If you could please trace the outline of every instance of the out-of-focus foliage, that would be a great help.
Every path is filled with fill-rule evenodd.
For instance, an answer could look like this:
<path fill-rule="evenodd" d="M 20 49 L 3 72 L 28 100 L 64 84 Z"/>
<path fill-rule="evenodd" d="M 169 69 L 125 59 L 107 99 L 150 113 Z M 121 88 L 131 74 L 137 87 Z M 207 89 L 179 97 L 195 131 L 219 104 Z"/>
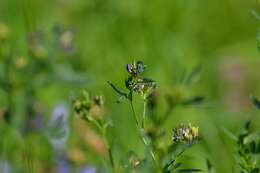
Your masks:
<path fill-rule="evenodd" d="M 109 128 L 108 137 L 111 143 L 116 144 L 112 149 L 116 162 L 122 161 L 127 169 L 131 169 L 131 164 L 148 155 L 136 132 L 136 127 L 131 115 L 131 108 L 126 101 L 121 102 L 120 106 L 113 101 L 118 99 L 107 84 L 108 79 L 119 88 L 124 88 L 124 77 L 130 72 L 121 72 L 122 65 L 134 60 L 142 59 L 147 65 L 146 74 L 157 83 L 157 90 L 150 95 L 151 99 L 147 102 L 146 121 L 152 124 L 147 127 L 150 137 L 158 138 L 163 132 L 154 129 L 163 129 L 170 131 L 181 123 L 188 124 L 189 122 L 199 127 L 202 138 L 199 144 L 187 151 L 180 160 L 188 166 L 218 172 L 230 172 L 237 161 L 234 157 L 234 144 L 225 133 L 223 128 L 233 132 L 240 131 L 242 125 L 248 118 L 248 114 L 255 115 L 250 128 L 259 132 L 260 112 L 253 108 L 249 98 L 252 94 L 256 96 L 251 98 L 254 104 L 259 107 L 260 88 L 259 71 L 260 63 L 259 42 L 260 2 L 256 0 L 220 0 L 216 1 L 182 0 L 152 0 L 148 1 L 132 0 L 127 1 L 77 0 L 0 0 L 0 167 L 0 172 L 95 172 L 101 168 L 101 172 L 108 167 L 101 158 L 107 156 L 105 143 L 98 133 L 73 115 L 71 100 L 84 89 L 105 97 L 105 109 L 92 109 L 92 112 L 107 116 L 113 120 L 113 128 Z M 134 96 L 134 106 L 138 115 L 142 113 L 142 97 Z M 154 148 L 164 153 L 164 147 L 160 139 L 155 142 Z M 165 135 L 163 139 L 172 137 Z"/>

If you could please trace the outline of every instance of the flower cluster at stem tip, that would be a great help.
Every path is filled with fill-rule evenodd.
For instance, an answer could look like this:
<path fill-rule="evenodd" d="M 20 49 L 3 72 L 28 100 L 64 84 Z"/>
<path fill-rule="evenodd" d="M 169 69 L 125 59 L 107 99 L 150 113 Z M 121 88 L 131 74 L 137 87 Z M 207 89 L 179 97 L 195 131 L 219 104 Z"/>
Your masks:
<path fill-rule="evenodd" d="M 83 93 L 82 97 L 80 97 L 75 100 L 74 101 L 74 109 L 77 114 L 82 118 L 84 119 L 88 119 L 89 115 L 91 111 L 95 106 L 100 107 L 102 107 L 104 103 L 103 97 L 101 95 L 97 95 L 90 99 L 89 94 L 87 92 L 83 92 Z"/>
<path fill-rule="evenodd" d="M 128 78 L 125 80 L 125 84 L 126 88 L 132 91 L 136 92 L 142 96 L 144 97 L 148 96 L 146 95 L 152 92 L 151 91 L 155 89 L 156 85 L 155 81 L 151 79 L 147 78 L 141 77 L 141 75 L 145 70 L 147 66 L 141 61 L 134 61 L 133 63 L 129 64 L 126 65 L 126 69 L 129 74 Z"/>
<path fill-rule="evenodd" d="M 174 143 L 191 143 L 198 140 L 199 139 L 198 130 L 200 128 L 190 125 L 192 124 L 184 125 L 182 124 L 178 127 L 173 129 L 173 134 L 172 138 Z"/>

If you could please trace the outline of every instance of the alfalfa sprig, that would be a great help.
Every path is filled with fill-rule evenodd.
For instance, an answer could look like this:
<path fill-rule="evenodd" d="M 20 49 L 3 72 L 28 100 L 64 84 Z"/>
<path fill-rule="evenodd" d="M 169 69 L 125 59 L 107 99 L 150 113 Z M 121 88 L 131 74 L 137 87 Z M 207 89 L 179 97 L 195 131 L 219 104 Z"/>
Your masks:
<path fill-rule="evenodd" d="M 88 92 L 84 91 L 83 91 L 82 95 L 79 97 L 73 100 L 74 106 L 74 110 L 77 115 L 88 123 L 91 124 L 96 127 L 101 134 L 103 138 L 107 148 L 110 164 L 113 170 L 115 166 L 111 147 L 107 134 L 107 130 L 111 125 L 111 121 L 107 119 L 106 120 L 103 116 L 95 115 L 95 113 L 94 113 L 96 109 L 103 109 L 103 107 L 104 101 L 102 96 L 100 95 L 95 95 L 95 96 L 91 98 Z"/>
<path fill-rule="evenodd" d="M 173 129 L 172 140 L 172 144 L 173 145 L 169 146 L 169 151 L 173 148 L 174 148 L 174 152 L 173 153 L 169 152 L 166 156 L 169 155 L 170 159 L 167 159 L 167 156 L 166 159 L 167 160 L 163 165 L 163 173 L 183 172 L 199 172 L 203 171 L 201 169 L 193 168 L 182 168 L 183 164 L 183 163 L 179 161 L 180 158 L 187 149 L 192 146 L 195 142 L 199 140 L 199 128 L 190 124 L 182 124 L 177 127 Z"/>
<path fill-rule="evenodd" d="M 110 81 L 108 81 L 108 84 L 119 94 L 119 98 L 117 100 L 118 104 L 119 103 L 126 99 L 129 100 L 136 124 L 139 127 L 144 128 L 145 126 L 146 112 L 146 108 L 147 100 L 150 94 L 155 90 L 156 86 L 156 82 L 152 79 L 145 77 L 141 76 L 147 67 L 142 61 L 135 61 L 132 63 L 130 63 L 126 65 L 126 70 L 128 74 L 128 76 L 125 80 L 125 89 L 120 89 L 114 84 Z M 138 117 L 135 111 L 133 104 L 133 94 L 136 93 L 140 95 L 143 99 L 144 107 L 141 123 L 140 122 L 140 117 Z"/>
<path fill-rule="evenodd" d="M 147 137 L 145 127 L 146 118 L 146 114 L 147 98 L 148 100 L 150 94 L 155 90 L 156 86 L 156 82 L 152 79 L 146 77 L 142 77 L 144 72 L 147 67 L 142 61 L 135 61 L 132 63 L 130 63 L 126 65 L 126 70 L 128 74 L 127 78 L 125 80 L 125 89 L 120 89 L 113 84 L 112 82 L 108 81 L 108 83 L 119 95 L 117 102 L 120 102 L 124 100 L 128 100 L 130 104 L 135 122 L 138 129 L 141 140 L 146 147 L 148 152 L 149 152 L 154 162 L 154 164 L 157 168 L 156 156 L 151 146 L 152 146 L 149 138 Z M 143 112 L 141 117 L 137 115 L 133 103 L 133 94 L 136 93 L 142 97 L 143 101 Z"/>
<path fill-rule="evenodd" d="M 186 125 L 182 124 L 178 127 L 173 129 L 173 134 L 172 139 L 174 143 L 192 143 L 198 140 L 199 138 L 198 131 L 199 133 L 199 127 L 192 126 L 191 124 Z"/>

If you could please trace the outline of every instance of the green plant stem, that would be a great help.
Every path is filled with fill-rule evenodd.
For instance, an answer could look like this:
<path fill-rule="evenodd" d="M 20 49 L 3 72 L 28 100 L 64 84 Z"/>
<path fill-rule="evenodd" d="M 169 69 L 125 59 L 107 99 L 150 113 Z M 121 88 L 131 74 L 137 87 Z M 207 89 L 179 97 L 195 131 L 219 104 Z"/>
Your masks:
<path fill-rule="evenodd" d="M 113 156 L 111 147 L 108 147 L 109 158 L 111 166 L 113 170 L 115 169 Z"/>
<path fill-rule="evenodd" d="M 107 149 L 109 158 L 109 161 L 112 168 L 113 172 L 115 172 L 115 168 L 113 156 L 112 150 L 109 143 L 106 133 L 106 132 L 103 134 Z"/>
<path fill-rule="evenodd" d="M 135 111 L 133 104 L 133 102 L 134 101 L 130 100 L 130 103 L 133 114 L 137 127 L 139 127 L 139 124 L 136 112 Z"/>
<path fill-rule="evenodd" d="M 135 117 L 137 128 L 138 126 L 138 133 L 144 128 L 140 128 L 139 125 L 137 118 L 137 117 L 133 104 L 132 100 L 130 100 L 131 107 L 133 114 L 134 118 Z M 150 153 L 155 164 L 156 165 L 157 165 L 156 158 L 154 153 L 152 149 L 148 149 L 150 150 Z M 144 135 L 140 135 L 141 140 L 146 147 L 149 147 L 149 145 L 143 136 Z M 146 110 L 146 100 L 144 103 L 143 121 L 142 126 L 144 125 Z"/>
<path fill-rule="evenodd" d="M 106 127 L 105 129 L 104 127 L 102 132 L 106 145 L 109 157 L 110 164 L 112 168 L 113 172 L 115 172 L 115 168 L 113 156 L 112 150 L 110 145 L 109 142 L 107 135 Z"/>
<path fill-rule="evenodd" d="M 5 66 L 4 73 L 5 81 L 7 85 L 6 87 L 7 101 L 7 113 L 5 117 L 5 120 L 9 123 L 11 123 L 12 113 L 13 112 L 15 108 L 13 102 L 13 87 L 11 83 L 11 75 L 10 77 L 11 70 L 12 56 L 10 53 L 10 55 L 5 57 Z"/>
<path fill-rule="evenodd" d="M 144 99 L 143 106 L 143 110 L 142 123 L 141 127 L 144 128 L 145 128 L 145 124 L 146 114 L 146 103 L 147 105 L 146 99 Z"/>
<path fill-rule="evenodd" d="M 98 129 L 101 133 L 105 142 L 105 143 L 107 150 L 109 158 L 109 161 L 112 168 L 113 172 L 115 172 L 115 168 L 113 156 L 111 147 L 108 140 L 106 128 L 100 124 L 97 120 L 93 118 L 89 118 L 88 120 L 92 122 Z M 91 117 L 90 114 L 89 117 Z"/>
<path fill-rule="evenodd" d="M 150 153 L 154 162 L 156 163 L 156 160 L 155 155 L 152 149 L 150 149 Z M 145 138 L 141 136 L 141 139 L 145 146 L 148 147 L 149 147 L 149 145 L 145 139 Z"/>

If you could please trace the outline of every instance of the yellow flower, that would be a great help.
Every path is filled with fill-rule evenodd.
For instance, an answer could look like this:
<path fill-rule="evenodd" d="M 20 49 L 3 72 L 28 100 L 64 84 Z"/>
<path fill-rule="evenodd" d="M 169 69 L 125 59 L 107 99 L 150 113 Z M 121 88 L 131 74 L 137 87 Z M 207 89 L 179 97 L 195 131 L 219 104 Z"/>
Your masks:
<path fill-rule="evenodd" d="M 178 127 L 173 129 L 173 141 L 176 143 L 190 143 L 198 139 L 198 127 L 195 127 L 190 124 L 186 125 L 183 125 L 183 124 Z"/>
<path fill-rule="evenodd" d="M 191 127 L 191 130 L 192 136 L 198 136 L 199 127 Z"/>

